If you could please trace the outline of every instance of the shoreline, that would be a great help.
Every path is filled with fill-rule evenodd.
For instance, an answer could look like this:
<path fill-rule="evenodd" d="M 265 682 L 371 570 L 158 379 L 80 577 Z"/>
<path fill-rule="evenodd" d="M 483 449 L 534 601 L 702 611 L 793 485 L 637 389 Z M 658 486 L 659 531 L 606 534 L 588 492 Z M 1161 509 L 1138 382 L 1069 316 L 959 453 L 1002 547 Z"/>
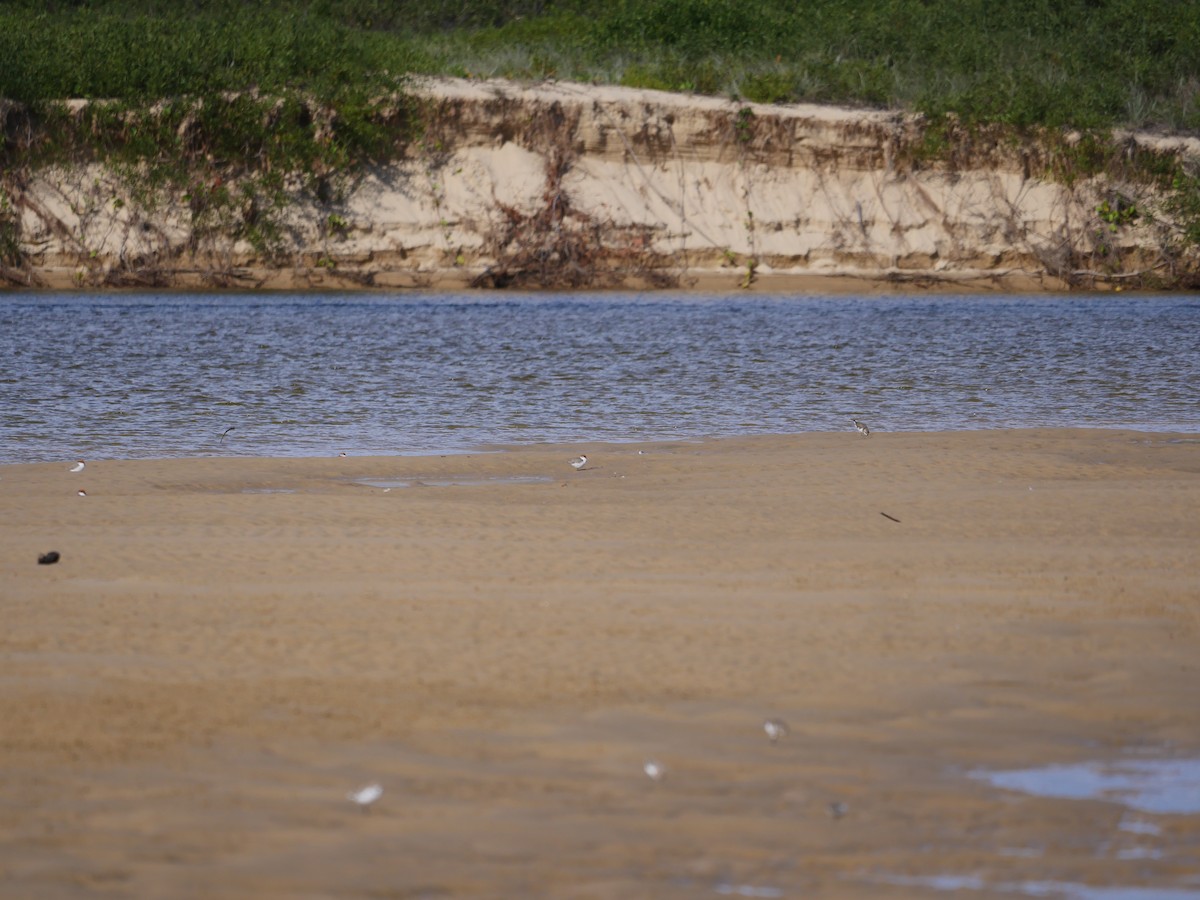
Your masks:
<path fill-rule="evenodd" d="M 700 446 L 731 441 L 781 440 L 837 437 L 855 433 L 851 427 L 843 430 L 757 433 L 639 438 L 625 440 L 583 439 L 577 441 L 539 440 L 522 443 L 499 441 L 485 441 L 461 447 L 446 447 L 385 453 L 373 451 L 298 455 L 247 452 L 239 455 L 202 454 L 162 456 L 109 456 L 88 454 L 88 462 L 153 463 L 200 461 L 277 461 L 281 463 L 319 462 L 333 459 L 371 461 L 448 459 L 499 454 L 513 454 L 557 448 L 563 453 L 570 453 L 576 447 L 600 448 L 621 452 L 667 446 Z M 912 438 L 987 434 L 1008 435 L 1031 434 L 1115 434 L 1143 435 L 1147 438 L 1175 438 L 1167 443 L 1200 443 L 1200 432 L 1176 426 L 1159 426 L 1117 424 L 1111 425 L 1035 426 L 1027 425 L 897 431 L 872 428 L 871 437 L 886 435 Z M 30 461 L 0 460 L 0 468 L 66 464 L 77 459 L 78 454 Z"/>
<path fill-rule="evenodd" d="M 938 432 L 831 432 L 622 445 L 539 445 L 457 456 L 97 460 L 75 475 L 62 463 L 4 465 L 0 483 L 0 718 L 0 887 L 18 897 L 438 895 L 685 898 L 742 887 L 821 898 L 922 897 L 937 877 L 974 877 L 986 890 L 1028 881 L 1190 890 L 1187 872 L 1200 836 L 1200 810 L 1157 815 L 1111 796 L 1071 801 L 1004 790 L 970 774 L 1074 763 L 1200 759 L 1200 626 L 1194 591 L 1200 580 L 1200 463 L 1191 434 L 1059 428 Z M 377 781 L 385 793 L 368 814 L 346 801 L 346 793 Z M 784 719 L 790 732 L 773 744 L 762 731 L 765 718 Z M 642 771 L 647 759 L 667 768 L 657 784 Z M 589 466 L 576 472 L 568 459 L 583 451 Z"/>
<path fill-rule="evenodd" d="M 559 294 L 565 295 L 643 292 L 653 295 L 684 294 L 719 294 L 742 295 L 786 293 L 835 296 L 858 295 L 1016 294 L 1077 296 L 1089 293 L 1123 292 L 1121 281 L 1099 281 L 1086 290 L 1071 287 L 1063 281 L 1036 273 L 976 270 L 934 272 L 897 269 L 884 271 L 838 270 L 822 272 L 756 271 L 751 285 L 744 285 L 744 272 L 733 270 L 684 271 L 676 285 L 663 286 L 634 278 L 620 284 L 575 289 L 531 286 L 516 288 L 483 287 L 473 284 L 486 270 L 463 271 L 458 268 L 412 272 L 357 268 L 343 275 L 325 269 L 267 268 L 246 267 L 215 277 L 210 273 L 174 273 L 169 284 L 131 282 L 114 285 L 81 284 L 76 268 L 36 270 L 36 284 L 0 283 L 0 295 L 20 293 L 40 294 L 215 293 L 333 293 L 362 294 L 463 292 L 485 296 L 502 296 L 509 293 Z M 1171 292 L 1144 290 L 1151 295 Z"/>

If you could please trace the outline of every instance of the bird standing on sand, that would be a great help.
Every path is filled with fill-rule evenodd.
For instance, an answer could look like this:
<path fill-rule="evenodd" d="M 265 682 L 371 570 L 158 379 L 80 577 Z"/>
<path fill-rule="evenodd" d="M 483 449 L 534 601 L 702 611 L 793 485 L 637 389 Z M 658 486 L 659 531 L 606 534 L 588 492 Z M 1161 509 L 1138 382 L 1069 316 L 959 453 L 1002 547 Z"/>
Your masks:
<path fill-rule="evenodd" d="M 73 473 L 78 473 L 83 471 L 85 467 L 85 463 L 84 460 L 80 459 L 68 470 Z"/>
<path fill-rule="evenodd" d="M 575 458 L 570 461 L 570 465 L 577 470 L 581 470 L 586 466 L 588 459 L 587 455 L 581 455 Z"/>
<path fill-rule="evenodd" d="M 763 727 L 771 743 L 775 743 L 781 738 L 789 734 L 790 730 L 786 722 L 781 719 L 775 718 L 765 720 Z"/>
<path fill-rule="evenodd" d="M 380 799 L 383 793 L 383 789 L 381 785 L 377 783 L 372 783 L 356 791 L 350 792 L 347 796 L 348 799 L 356 804 L 365 812 L 369 810 L 370 806 Z"/>
<path fill-rule="evenodd" d="M 856 430 L 865 437 L 870 437 L 870 429 L 865 423 L 855 418 L 850 418 Z"/>
<path fill-rule="evenodd" d="M 661 782 L 665 775 L 665 767 L 660 763 L 654 760 L 649 760 L 644 763 L 643 769 L 646 775 L 654 782 Z"/>

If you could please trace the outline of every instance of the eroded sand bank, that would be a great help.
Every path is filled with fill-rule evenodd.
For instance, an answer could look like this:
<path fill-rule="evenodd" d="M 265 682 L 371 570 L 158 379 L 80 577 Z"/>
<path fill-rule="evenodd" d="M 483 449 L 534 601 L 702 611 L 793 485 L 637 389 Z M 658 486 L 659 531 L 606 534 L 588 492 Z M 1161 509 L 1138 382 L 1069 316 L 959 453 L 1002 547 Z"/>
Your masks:
<path fill-rule="evenodd" d="M 1057 430 L 923 434 L 825 434 L 654 445 L 543 447 L 435 458 L 93 461 L 78 475 L 64 463 L 0 467 L 0 894 L 16 897 L 464 897 L 928 896 L 931 876 L 976 877 L 982 885 L 1046 882 L 1195 888 L 1200 816 L 1135 813 L 1115 802 L 1041 799 L 999 791 L 969 775 L 981 769 L 1120 758 L 1200 756 L 1200 451 L 1195 436 Z M 369 815 L 355 810 L 345 792 L 377 780 L 386 791 Z M 773 746 L 761 730 L 766 716 L 785 718 L 792 733 Z M 641 772 L 650 757 L 668 768 L 658 785 Z M 580 450 L 592 458 L 581 473 L 566 464 Z M 62 553 L 57 565 L 36 564 L 49 549 Z"/>
<path fill-rule="evenodd" d="M 335 179 L 322 193 L 303 190 L 304 178 L 288 179 L 288 203 L 252 180 L 242 182 L 233 195 L 258 199 L 220 204 L 242 173 L 240 166 L 194 175 L 194 187 L 154 193 L 121 170 L 96 163 L 43 168 L 21 180 L 12 198 L 19 225 L 20 265 L 0 265 L 0 284 L 57 290 L 138 289 L 380 290 L 497 288 L 550 289 L 665 288 L 736 292 L 741 290 L 849 292 L 921 289 L 978 292 L 1181 287 L 1194 283 L 1195 251 L 1177 246 L 1180 225 L 1161 189 L 1131 178 L 1070 172 L 1069 143 L 1025 142 L 975 133 L 933 161 L 920 116 L 806 104 L 771 106 L 613 86 L 448 79 L 417 80 L 408 87 L 422 111 L 420 134 L 397 160 Z M 1186 160 L 1200 157 L 1200 140 L 1136 132 L 1111 137 L 1122 155 L 1140 150 Z M 1134 204 L 1140 213 L 1118 227 L 1100 214 L 1111 203 Z"/>

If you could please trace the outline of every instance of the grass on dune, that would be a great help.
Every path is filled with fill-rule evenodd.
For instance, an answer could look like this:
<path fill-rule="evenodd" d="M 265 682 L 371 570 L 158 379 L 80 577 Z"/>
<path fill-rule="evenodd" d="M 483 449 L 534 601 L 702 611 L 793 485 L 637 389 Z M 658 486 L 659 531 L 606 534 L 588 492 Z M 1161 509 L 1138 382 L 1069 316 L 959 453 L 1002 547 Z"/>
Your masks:
<path fill-rule="evenodd" d="M 1200 5 L 1188 0 L 968 0 L 940 3 L 923 0 L 811 0 L 799 3 L 782 0 L 515 0 L 440 2 L 357 0 L 168 3 L 151 0 L 96 0 L 92 2 L 7 2 L 0 9 L 0 96 L 26 103 L 76 97 L 142 99 L 259 87 L 264 92 L 295 88 L 334 98 L 351 87 L 378 86 L 409 72 L 530 78 L 548 77 L 727 95 L 762 102 L 818 101 L 913 109 L 936 115 L 953 111 L 964 121 L 1057 127 L 1151 126 L 1176 130 L 1200 130 Z"/>
<path fill-rule="evenodd" d="M 1128 157 L 1105 133 L 1120 126 L 1200 133 L 1200 3 L 1190 0 L 539 0 L 178 0 L 0 0 L 0 260 L 13 265 L 20 254 L 13 202 L 22 173 L 45 163 L 101 159 L 117 164 L 145 198 L 167 189 L 185 199 L 198 226 L 237 233 L 266 248 L 277 241 L 281 212 L 289 202 L 284 173 L 304 173 L 307 188 L 325 202 L 366 163 L 393 157 L 421 134 L 421 111 L 404 97 L 404 77 L 415 74 L 567 80 L 710 94 L 766 103 L 808 101 L 900 109 L 927 115 L 922 154 L 952 160 L 957 136 L 979 130 L 1044 145 L 1049 177 L 1065 180 L 1105 170 L 1164 189 L 1189 246 L 1200 245 L 1200 174 L 1175 158 Z M 67 98 L 105 100 L 77 111 L 62 103 Z M 1085 140 L 1067 144 L 1063 129 L 1082 130 Z"/>

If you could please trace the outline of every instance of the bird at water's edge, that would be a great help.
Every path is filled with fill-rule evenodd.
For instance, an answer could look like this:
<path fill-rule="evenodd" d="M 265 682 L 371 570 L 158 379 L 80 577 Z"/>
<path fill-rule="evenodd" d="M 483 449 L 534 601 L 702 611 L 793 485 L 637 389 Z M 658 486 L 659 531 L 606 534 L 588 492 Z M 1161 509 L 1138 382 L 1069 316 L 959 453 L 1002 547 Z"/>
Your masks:
<path fill-rule="evenodd" d="M 865 437 L 870 437 L 870 429 L 864 422 L 852 417 L 851 420 L 856 430 Z"/>
<path fill-rule="evenodd" d="M 581 455 L 575 458 L 570 461 L 570 465 L 578 471 L 586 466 L 588 459 L 587 455 Z"/>

